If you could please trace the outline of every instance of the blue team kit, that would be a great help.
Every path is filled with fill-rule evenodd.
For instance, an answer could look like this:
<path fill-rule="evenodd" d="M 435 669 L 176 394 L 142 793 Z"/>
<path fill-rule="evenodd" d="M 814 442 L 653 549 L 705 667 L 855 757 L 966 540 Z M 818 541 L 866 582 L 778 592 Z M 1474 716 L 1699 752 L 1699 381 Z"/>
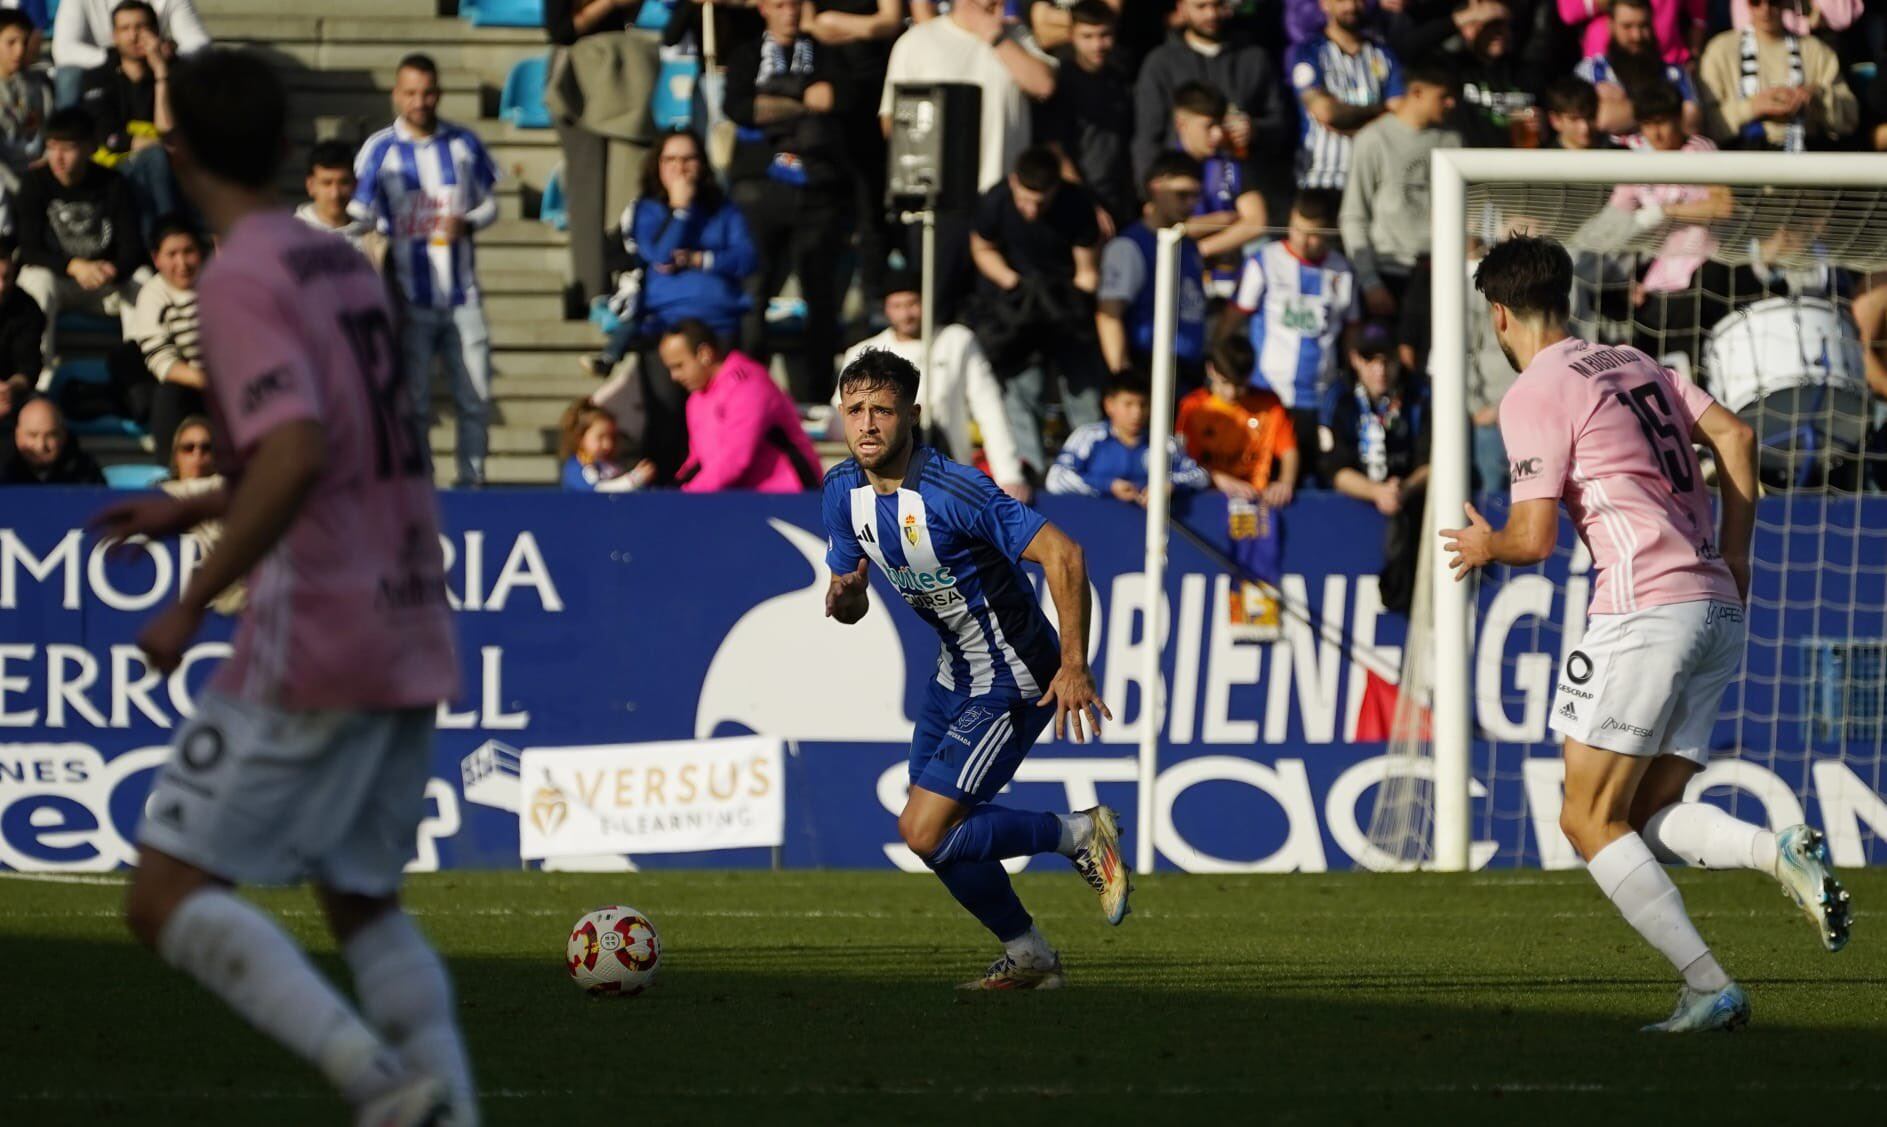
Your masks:
<path fill-rule="evenodd" d="M 939 633 L 943 650 L 911 743 L 911 784 L 963 801 L 988 801 L 1006 785 L 1055 711 L 1038 704 L 1060 664 L 1059 642 L 1020 563 L 1022 553 L 1046 522 L 1041 515 L 1002 492 L 988 476 L 921 445 L 913 453 L 901 487 L 893 494 L 877 494 L 853 458 L 839 464 L 826 474 L 822 506 L 828 541 L 827 562 L 835 574 L 850 574 L 867 557 L 881 570 L 907 604 Z"/>

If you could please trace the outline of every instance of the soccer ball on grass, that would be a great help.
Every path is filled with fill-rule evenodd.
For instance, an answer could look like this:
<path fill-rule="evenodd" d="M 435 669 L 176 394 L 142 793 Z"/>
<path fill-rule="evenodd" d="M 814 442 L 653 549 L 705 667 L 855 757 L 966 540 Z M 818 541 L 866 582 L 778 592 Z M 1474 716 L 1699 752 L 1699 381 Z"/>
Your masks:
<path fill-rule="evenodd" d="M 567 966 L 571 980 L 591 995 L 634 996 L 644 991 L 654 980 L 661 957 L 661 941 L 653 923 L 643 914 L 631 907 L 616 905 L 595 909 L 579 919 L 571 930 L 567 945 Z"/>

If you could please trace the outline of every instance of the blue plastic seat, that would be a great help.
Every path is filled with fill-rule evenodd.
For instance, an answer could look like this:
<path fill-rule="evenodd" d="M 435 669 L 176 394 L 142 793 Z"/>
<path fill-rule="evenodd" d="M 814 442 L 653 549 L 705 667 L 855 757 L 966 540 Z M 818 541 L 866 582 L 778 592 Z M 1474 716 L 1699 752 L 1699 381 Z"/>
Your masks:
<path fill-rule="evenodd" d="M 500 117 L 520 129 L 546 129 L 552 127 L 552 118 L 543 98 L 549 62 L 548 56 L 537 56 L 521 60 L 512 67 L 508 74 L 501 94 Z"/>
<path fill-rule="evenodd" d="M 634 26 L 641 29 L 660 31 L 666 28 L 672 16 L 673 4 L 668 0 L 644 0 L 638 11 Z"/>
<path fill-rule="evenodd" d="M 92 419 L 68 421 L 68 429 L 75 434 L 88 437 L 121 437 L 140 438 L 146 435 L 145 429 L 133 421 L 116 415 L 104 415 Z"/>
<path fill-rule="evenodd" d="M 552 172 L 544 188 L 540 204 L 540 221 L 558 231 L 567 230 L 569 217 L 563 182 L 563 167 L 560 163 Z"/>
<path fill-rule="evenodd" d="M 478 0 L 468 20 L 474 27 L 500 27 L 541 28 L 544 24 L 543 0 Z M 462 2 L 460 15 L 464 16 L 464 6 Z"/>
<path fill-rule="evenodd" d="M 107 484 L 113 489 L 143 490 L 152 488 L 170 476 L 164 467 L 148 464 L 121 464 L 102 467 Z"/>
<path fill-rule="evenodd" d="M 686 54 L 663 49 L 658 79 L 651 103 L 651 116 L 658 131 L 686 128 L 693 123 L 695 86 L 701 70 L 699 55 Z"/>

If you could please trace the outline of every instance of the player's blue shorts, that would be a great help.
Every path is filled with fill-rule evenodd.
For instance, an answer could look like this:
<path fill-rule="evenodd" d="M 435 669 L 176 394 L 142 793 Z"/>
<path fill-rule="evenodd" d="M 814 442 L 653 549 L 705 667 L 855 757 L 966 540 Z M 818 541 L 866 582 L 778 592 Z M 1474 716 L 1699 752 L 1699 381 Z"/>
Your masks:
<path fill-rule="evenodd" d="M 932 680 L 914 734 L 909 763 L 911 785 L 970 804 L 990 801 L 1009 781 L 1055 713 L 1054 707 L 1040 707 L 1037 699 L 1019 699 L 1012 695 L 970 696 L 946 689 Z"/>

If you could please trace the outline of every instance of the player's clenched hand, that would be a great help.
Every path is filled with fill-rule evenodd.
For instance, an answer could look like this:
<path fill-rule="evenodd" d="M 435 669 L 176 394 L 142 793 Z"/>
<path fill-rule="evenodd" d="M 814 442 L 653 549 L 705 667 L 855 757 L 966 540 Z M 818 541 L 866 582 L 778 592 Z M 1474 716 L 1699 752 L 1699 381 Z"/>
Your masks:
<path fill-rule="evenodd" d="M 861 559 L 854 571 L 848 574 L 834 574 L 826 596 L 825 612 L 827 617 L 839 617 L 842 611 L 864 599 L 868 590 L 868 560 Z"/>
<path fill-rule="evenodd" d="M 140 535 L 153 540 L 177 536 L 202 520 L 192 499 L 160 495 L 131 500 L 110 505 L 93 516 L 88 526 L 94 534 L 104 539 L 121 541 Z"/>
<path fill-rule="evenodd" d="M 1084 718 L 1090 731 L 1098 738 L 1101 718 L 1112 720 L 1112 714 L 1098 695 L 1091 672 L 1085 662 L 1075 665 L 1064 662 L 1053 678 L 1038 707 L 1056 706 L 1054 730 L 1057 739 L 1065 738 L 1070 732 L 1075 743 L 1087 742 L 1083 727 Z"/>
<path fill-rule="evenodd" d="M 1466 528 L 1442 530 L 1443 548 L 1451 554 L 1449 565 L 1457 582 L 1465 578 L 1469 571 L 1487 564 L 1491 559 L 1491 541 L 1493 534 L 1491 526 L 1471 504 L 1465 504 L 1464 508 L 1470 524 Z"/>
<path fill-rule="evenodd" d="M 180 603 L 172 603 L 166 610 L 150 621 L 138 635 L 137 642 L 152 668 L 162 674 L 168 675 L 176 669 L 201 623 L 202 610 Z"/>

